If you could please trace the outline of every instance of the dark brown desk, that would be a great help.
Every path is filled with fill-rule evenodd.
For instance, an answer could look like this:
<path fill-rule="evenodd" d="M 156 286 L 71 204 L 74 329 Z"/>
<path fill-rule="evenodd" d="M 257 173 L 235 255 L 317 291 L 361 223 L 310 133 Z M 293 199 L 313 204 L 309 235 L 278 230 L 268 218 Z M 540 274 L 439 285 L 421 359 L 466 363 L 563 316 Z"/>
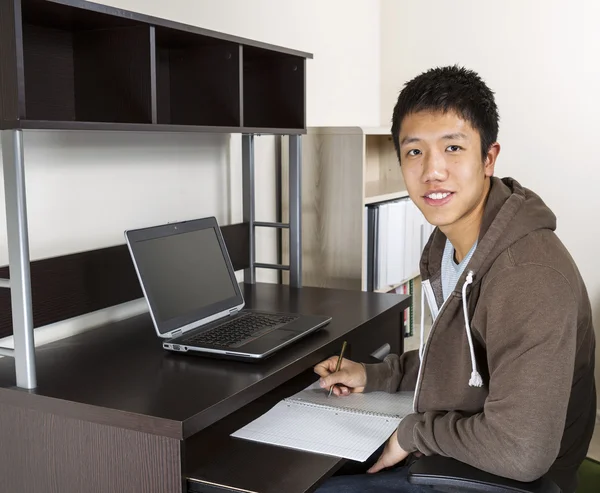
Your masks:
<path fill-rule="evenodd" d="M 401 318 L 411 299 L 407 296 L 312 288 L 295 289 L 275 284 L 243 285 L 247 307 L 331 315 L 334 319 L 327 327 L 257 365 L 169 353 L 163 350 L 147 315 L 107 325 L 37 349 L 38 388 L 33 393 L 15 388 L 14 361 L 0 359 L 0 492 L 55 493 L 166 493 L 227 491 L 210 484 L 219 484 L 250 491 L 291 493 L 309 491 L 343 464 L 337 459 L 233 439 L 228 435 L 267 410 L 281 398 L 298 391 L 316 378 L 311 368 L 319 361 L 339 351 L 342 340 L 349 340 L 349 357 L 361 362 L 386 342 L 394 352 L 402 351 Z"/>

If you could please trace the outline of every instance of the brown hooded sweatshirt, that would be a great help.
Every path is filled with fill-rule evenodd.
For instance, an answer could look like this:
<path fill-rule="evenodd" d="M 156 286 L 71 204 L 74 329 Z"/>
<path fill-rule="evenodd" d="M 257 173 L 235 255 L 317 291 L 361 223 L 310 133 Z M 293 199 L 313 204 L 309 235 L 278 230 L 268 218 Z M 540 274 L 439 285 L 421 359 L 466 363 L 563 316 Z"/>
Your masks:
<path fill-rule="evenodd" d="M 573 260 L 554 232 L 556 217 L 538 196 L 510 178 L 500 179 L 493 177 L 485 208 L 477 247 L 451 295 L 443 303 L 441 283 L 441 263 L 446 237 L 438 228 L 434 231 L 423 253 L 420 265 L 424 291 L 435 321 L 419 358 L 419 351 L 408 351 L 400 357 L 390 354 L 382 364 L 367 365 L 367 385 L 364 392 L 415 390 L 414 413 L 403 419 L 398 428 L 398 441 L 405 451 L 448 456 L 494 474 L 527 482 L 532 481 L 547 473 L 566 493 L 574 492 L 577 484 L 576 471 L 586 455 L 594 427 L 596 412 L 594 369 L 595 340 L 590 303 L 585 285 Z M 474 368 L 483 378 L 483 386 L 470 385 Z"/>

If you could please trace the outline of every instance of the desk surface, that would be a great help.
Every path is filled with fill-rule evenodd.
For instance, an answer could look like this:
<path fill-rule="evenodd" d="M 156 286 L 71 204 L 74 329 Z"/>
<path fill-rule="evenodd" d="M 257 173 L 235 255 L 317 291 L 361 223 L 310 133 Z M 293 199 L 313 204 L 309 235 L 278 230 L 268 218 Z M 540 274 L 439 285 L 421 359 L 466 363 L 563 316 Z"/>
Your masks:
<path fill-rule="evenodd" d="M 72 417 L 179 439 L 189 437 L 284 383 L 339 349 L 344 335 L 389 310 L 397 311 L 407 308 L 410 301 L 409 296 L 373 294 L 361 292 L 304 287 L 299 289 L 273 284 L 242 285 L 247 308 L 289 311 L 329 315 L 333 319 L 328 326 L 259 363 L 248 363 L 210 359 L 167 352 L 163 349 L 147 314 L 105 326 L 36 349 L 38 388 L 31 392 L 15 388 L 14 362 L 7 357 L 0 361 L 0 400 L 5 403 L 31 407 Z"/>

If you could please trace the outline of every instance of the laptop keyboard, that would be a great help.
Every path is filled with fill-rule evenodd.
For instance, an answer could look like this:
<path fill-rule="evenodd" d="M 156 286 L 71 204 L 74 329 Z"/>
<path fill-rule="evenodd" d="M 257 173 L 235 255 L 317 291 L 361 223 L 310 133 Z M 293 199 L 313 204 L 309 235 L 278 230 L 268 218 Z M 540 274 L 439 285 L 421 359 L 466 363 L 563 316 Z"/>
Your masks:
<path fill-rule="evenodd" d="M 183 341 L 183 344 L 190 345 L 213 345 L 231 348 L 240 346 L 250 341 L 266 334 L 276 329 L 283 324 L 288 323 L 296 319 L 296 316 L 286 315 L 266 315 L 250 313 L 238 317 L 232 320 L 200 334 L 189 338 Z"/>

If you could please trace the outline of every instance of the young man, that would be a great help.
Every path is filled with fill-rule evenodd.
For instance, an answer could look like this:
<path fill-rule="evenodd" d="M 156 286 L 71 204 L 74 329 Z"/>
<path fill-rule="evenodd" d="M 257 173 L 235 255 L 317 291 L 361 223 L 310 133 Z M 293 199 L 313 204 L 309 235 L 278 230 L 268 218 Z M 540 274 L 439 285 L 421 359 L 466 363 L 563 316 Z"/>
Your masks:
<path fill-rule="evenodd" d="M 538 196 L 512 179 L 493 177 L 500 146 L 497 142 L 499 117 L 493 94 L 476 73 L 457 67 L 431 69 L 408 82 L 400 94 L 393 115 L 392 135 L 409 195 L 435 229 L 423 253 L 420 265 L 424 291 L 434 322 L 426 343 L 421 332 L 421 350 L 388 356 L 382 364 L 359 364 L 345 359 L 339 372 L 335 373 L 336 356 L 314 367 L 325 389 L 336 383 L 335 394 L 342 397 L 350 392 L 415 390 L 414 413 L 403 419 L 376 462 L 364 475 L 332 477 L 318 492 L 366 491 L 389 492 L 432 491 L 407 484 L 404 462 L 409 454 L 446 455 L 493 474 L 528 482 L 547 474 L 567 493 L 575 492 L 577 470 L 587 452 L 597 414 L 594 375 L 595 342 L 589 296 L 575 263 L 554 232 L 557 218 Z"/>

